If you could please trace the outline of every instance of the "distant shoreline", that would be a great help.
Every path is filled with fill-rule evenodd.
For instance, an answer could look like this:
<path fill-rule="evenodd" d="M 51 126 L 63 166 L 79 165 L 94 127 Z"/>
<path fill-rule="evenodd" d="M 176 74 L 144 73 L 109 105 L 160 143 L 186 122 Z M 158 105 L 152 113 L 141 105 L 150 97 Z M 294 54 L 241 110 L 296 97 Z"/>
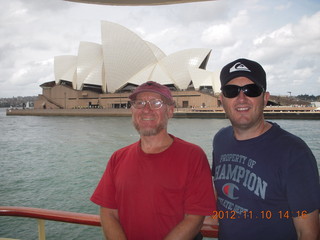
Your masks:
<path fill-rule="evenodd" d="M 19 115 L 20 116 L 72 116 L 105 117 L 130 117 L 131 115 L 130 109 L 6 109 L 6 115 L 9 116 Z M 290 111 L 280 110 L 282 111 L 265 111 L 264 115 L 266 119 L 301 119 L 316 120 L 320 120 L 320 111 L 292 111 L 290 108 Z M 183 110 L 177 109 L 174 114 L 174 118 L 202 118 L 223 119 L 227 118 L 224 111 L 203 111 Z"/>

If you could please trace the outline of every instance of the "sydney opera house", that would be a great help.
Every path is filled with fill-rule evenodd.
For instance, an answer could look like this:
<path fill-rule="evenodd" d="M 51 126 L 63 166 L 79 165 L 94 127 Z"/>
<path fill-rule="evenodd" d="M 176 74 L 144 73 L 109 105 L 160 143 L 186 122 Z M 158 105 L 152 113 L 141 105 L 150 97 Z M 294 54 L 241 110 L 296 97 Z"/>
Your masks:
<path fill-rule="evenodd" d="M 59 109 L 88 108 L 130 108 L 128 96 L 132 90 L 142 83 L 151 80 L 158 82 L 167 86 L 171 89 L 176 102 L 176 108 L 193 108 L 216 107 L 218 103 L 215 93 L 220 89 L 217 73 L 205 70 L 212 49 L 197 48 L 179 51 L 167 56 L 163 51 L 153 44 L 144 40 L 128 29 L 115 23 L 101 21 L 101 43 L 80 42 L 77 55 L 63 55 L 54 57 L 54 81 L 43 83 L 41 87 L 43 92 L 35 103 L 35 108 Z"/>

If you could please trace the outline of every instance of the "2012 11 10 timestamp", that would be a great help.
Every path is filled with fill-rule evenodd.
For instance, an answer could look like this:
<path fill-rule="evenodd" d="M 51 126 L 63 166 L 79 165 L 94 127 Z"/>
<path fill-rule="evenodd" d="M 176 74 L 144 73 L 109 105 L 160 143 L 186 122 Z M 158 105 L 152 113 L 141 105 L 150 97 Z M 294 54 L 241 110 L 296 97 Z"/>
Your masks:
<path fill-rule="evenodd" d="M 288 219 L 293 217 L 297 217 L 306 218 L 308 213 L 308 212 L 304 210 L 302 211 L 291 211 L 293 212 L 287 211 L 278 211 L 279 217 L 281 219 Z"/>
<path fill-rule="evenodd" d="M 272 211 L 266 210 L 267 211 L 263 210 L 264 211 L 261 211 L 257 213 L 253 211 L 245 211 L 242 213 L 243 219 L 270 219 L 274 216 L 273 215 Z"/>
<path fill-rule="evenodd" d="M 305 218 L 309 212 L 305 211 L 299 211 L 291 212 L 287 210 L 273 211 L 269 210 L 265 210 L 254 212 L 256 211 L 243 211 L 242 213 L 238 213 L 235 211 L 227 211 L 220 210 L 218 211 L 213 211 L 213 213 L 211 217 L 214 219 L 222 220 L 222 219 L 226 220 L 226 219 L 230 220 L 243 219 L 254 220 L 252 219 L 261 220 L 269 220 L 274 218 L 283 219 L 287 219 L 295 217 L 300 217 Z"/>
<path fill-rule="evenodd" d="M 287 219 L 295 217 L 300 217 L 305 218 L 307 214 L 307 211 L 299 211 L 291 212 L 287 210 L 285 211 L 279 210 L 281 211 L 275 212 L 268 210 L 264 210 L 257 213 L 255 213 L 252 211 L 245 211 L 242 213 L 243 219 L 271 219 L 276 217 L 282 219 Z"/>

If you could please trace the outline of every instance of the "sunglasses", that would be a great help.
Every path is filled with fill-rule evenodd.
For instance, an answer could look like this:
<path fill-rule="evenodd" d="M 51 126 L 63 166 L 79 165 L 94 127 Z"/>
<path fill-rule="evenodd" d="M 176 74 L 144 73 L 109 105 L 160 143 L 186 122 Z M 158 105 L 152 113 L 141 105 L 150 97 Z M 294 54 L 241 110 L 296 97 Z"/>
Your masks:
<path fill-rule="evenodd" d="M 257 97 L 261 95 L 261 94 L 264 90 L 263 88 L 255 84 L 249 84 L 247 85 L 242 86 L 232 85 L 226 85 L 223 87 L 221 89 L 224 96 L 224 97 L 229 98 L 234 98 L 238 96 L 241 90 L 244 94 L 249 97 Z"/>
<path fill-rule="evenodd" d="M 131 104 L 134 108 L 139 109 L 143 109 L 146 105 L 148 102 L 151 109 L 159 109 L 163 106 L 164 102 L 162 100 L 158 99 L 152 99 L 154 100 L 147 101 L 141 100 L 137 100 L 131 101 Z"/>

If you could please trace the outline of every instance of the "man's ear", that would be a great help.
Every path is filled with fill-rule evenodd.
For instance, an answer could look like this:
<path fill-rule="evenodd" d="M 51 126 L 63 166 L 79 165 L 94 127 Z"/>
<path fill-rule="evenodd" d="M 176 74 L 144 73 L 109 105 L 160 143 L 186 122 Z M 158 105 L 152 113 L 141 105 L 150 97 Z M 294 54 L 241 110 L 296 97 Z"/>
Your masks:
<path fill-rule="evenodd" d="M 220 102 L 221 102 L 223 108 L 223 98 L 222 93 L 220 93 L 219 98 Z"/>
<path fill-rule="evenodd" d="M 167 105 L 167 112 L 168 118 L 172 118 L 174 113 L 174 105 Z"/>
<path fill-rule="evenodd" d="M 264 106 L 265 108 L 267 104 L 270 97 L 270 93 L 269 92 L 265 92 L 264 95 Z"/>

